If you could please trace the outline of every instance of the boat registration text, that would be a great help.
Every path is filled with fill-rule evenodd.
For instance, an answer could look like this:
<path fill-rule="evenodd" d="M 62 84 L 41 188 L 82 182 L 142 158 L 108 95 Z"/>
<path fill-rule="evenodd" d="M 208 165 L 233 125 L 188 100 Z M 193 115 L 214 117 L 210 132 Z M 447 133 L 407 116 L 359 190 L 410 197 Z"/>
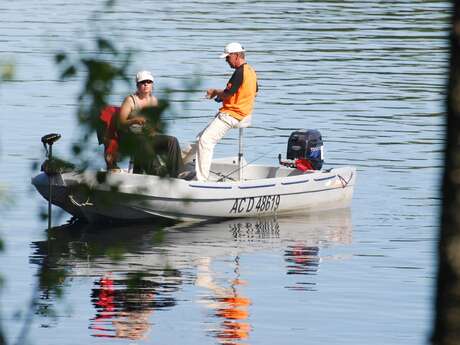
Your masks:
<path fill-rule="evenodd" d="M 250 197 L 236 198 L 229 212 L 230 214 L 235 213 L 264 212 L 272 211 L 276 211 L 280 204 L 280 195 L 265 195 L 267 196 L 254 197 Z"/>

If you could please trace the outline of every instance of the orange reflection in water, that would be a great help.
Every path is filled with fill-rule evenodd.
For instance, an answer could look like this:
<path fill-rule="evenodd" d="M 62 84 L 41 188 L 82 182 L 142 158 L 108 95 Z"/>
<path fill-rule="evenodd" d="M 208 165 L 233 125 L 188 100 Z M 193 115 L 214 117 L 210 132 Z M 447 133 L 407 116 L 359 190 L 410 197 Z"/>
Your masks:
<path fill-rule="evenodd" d="M 235 285 L 232 286 L 234 294 L 232 296 L 220 298 L 217 300 L 223 305 L 217 309 L 216 315 L 224 319 L 221 324 L 221 328 L 216 333 L 217 337 L 221 343 L 231 345 L 243 344 L 237 341 L 239 340 L 248 339 L 251 328 L 250 324 L 244 321 L 249 318 L 249 313 L 248 309 L 251 303 L 251 299 L 238 295 Z"/>
<path fill-rule="evenodd" d="M 218 304 L 215 315 L 223 319 L 218 330 L 214 333 L 221 344 L 230 345 L 244 345 L 241 341 L 249 338 L 249 334 L 251 330 L 251 326 L 248 321 L 249 315 L 249 306 L 252 304 L 250 299 L 241 295 L 238 289 L 239 286 L 247 284 L 244 280 L 236 278 L 231 281 L 230 289 L 219 290 L 227 292 L 227 295 L 217 297 Z M 236 266 L 234 271 L 239 277 L 239 257 L 235 257 Z"/>
<path fill-rule="evenodd" d="M 208 303 L 208 306 L 215 309 L 215 314 L 221 321 L 217 329 L 212 331 L 212 334 L 218 339 L 219 343 L 227 345 L 245 345 L 240 341 L 248 339 L 252 328 L 248 320 L 250 315 L 249 310 L 251 303 L 250 299 L 242 295 L 239 291 L 239 287 L 247 282 L 237 278 L 232 280 L 229 286 L 226 287 L 219 284 L 213 279 L 213 275 L 210 269 L 210 260 L 202 260 L 199 270 L 199 277 L 197 280 L 197 284 L 208 289 L 212 292 L 214 302 Z M 239 277 L 239 257 L 235 257 L 236 266 L 234 271 Z"/>

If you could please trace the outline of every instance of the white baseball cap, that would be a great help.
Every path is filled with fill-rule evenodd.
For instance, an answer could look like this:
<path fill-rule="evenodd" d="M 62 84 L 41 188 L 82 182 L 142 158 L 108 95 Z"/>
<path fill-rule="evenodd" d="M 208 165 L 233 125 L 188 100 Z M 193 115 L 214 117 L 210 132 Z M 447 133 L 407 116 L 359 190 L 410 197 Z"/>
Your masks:
<path fill-rule="evenodd" d="M 234 53 L 243 52 L 245 51 L 243 47 L 240 43 L 236 42 L 231 42 L 233 43 L 230 43 L 225 46 L 224 53 L 220 55 L 220 58 L 226 58 L 229 54 Z"/>
<path fill-rule="evenodd" d="M 139 83 L 146 80 L 154 81 L 153 74 L 152 76 L 151 72 L 144 70 L 145 71 L 141 71 L 136 74 L 136 83 Z"/>

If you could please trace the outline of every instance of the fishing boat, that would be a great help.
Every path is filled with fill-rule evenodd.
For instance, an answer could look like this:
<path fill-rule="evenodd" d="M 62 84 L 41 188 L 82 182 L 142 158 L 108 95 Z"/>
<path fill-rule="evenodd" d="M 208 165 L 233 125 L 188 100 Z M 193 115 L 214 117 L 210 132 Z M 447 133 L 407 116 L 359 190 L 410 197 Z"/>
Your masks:
<path fill-rule="evenodd" d="M 188 221 L 193 221 L 223 218 L 234 218 L 289 214 L 305 214 L 325 210 L 350 207 L 356 178 L 356 168 L 348 166 L 326 169 L 322 169 L 322 140 L 318 131 L 297 131 L 291 134 L 288 144 L 287 158 L 283 161 L 279 155 L 277 165 L 248 164 L 242 154 L 242 137 L 240 128 L 240 152 L 238 156 L 214 159 L 211 166 L 211 178 L 205 182 L 142 174 L 134 174 L 128 169 L 117 172 L 83 171 L 43 172 L 32 178 L 32 183 L 44 198 L 77 218 L 93 222 L 101 220 L 128 221 L 142 221 L 159 217 Z M 41 140 L 49 146 L 49 152 L 57 136 L 49 135 L 48 139 Z M 193 163 L 189 163 L 189 168 L 193 170 Z"/>

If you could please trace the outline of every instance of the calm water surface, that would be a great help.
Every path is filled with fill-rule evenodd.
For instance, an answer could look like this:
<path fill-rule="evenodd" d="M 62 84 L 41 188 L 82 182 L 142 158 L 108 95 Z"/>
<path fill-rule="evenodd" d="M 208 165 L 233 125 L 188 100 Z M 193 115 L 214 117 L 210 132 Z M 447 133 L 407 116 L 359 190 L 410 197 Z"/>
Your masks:
<path fill-rule="evenodd" d="M 8 187 L 16 203 L 1 211 L 0 233 L 6 244 L 6 252 L 2 253 L 0 271 L 7 282 L 1 294 L 1 319 L 9 341 L 13 342 L 21 328 L 17 316 L 23 317 L 34 290 L 40 295 L 40 307 L 31 326 L 29 341 L 33 344 L 270 344 L 423 344 L 428 340 L 431 324 L 439 200 L 438 192 L 442 161 L 444 113 L 443 100 L 446 80 L 449 3 L 442 1 L 219 1 L 141 1 L 119 4 L 105 12 L 101 2 L 51 0 L 43 3 L 19 0 L 0 4 L 0 60 L 15 60 L 17 71 L 15 82 L 0 85 L 0 183 Z M 76 53 L 81 46 L 92 50 L 91 40 L 97 32 L 112 38 L 121 49 L 133 48 L 137 53 L 130 72 L 143 68 L 154 71 L 157 96 L 164 96 L 168 88 L 173 89 L 173 111 L 167 115 L 170 131 L 184 143 L 192 141 L 214 113 L 217 105 L 204 99 L 205 88 L 223 86 L 231 73 L 225 62 L 217 58 L 226 42 L 242 41 L 260 78 L 260 91 L 255 110 L 253 127 L 246 131 L 246 158 L 261 163 L 273 163 L 279 153 L 285 154 L 288 135 L 298 128 L 317 128 L 324 136 L 327 166 L 351 164 L 358 168 L 358 180 L 351 209 L 297 218 L 246 219 L 193 225 L 165 225 L 160 232 L 158 224 L 97 228 L 79 224 L 57 227 L 47 243 L 45 226 L 36 216 L 45 203 L 30 186 L 31 164 L 43 158 L 39 137 L 52 131 L 63 135 L 54 152 L 70 157 L 70 145 L 78 133 L 75 119 L 76 98 L 81 86 L 81 77 L 61 83 L 52 57 L 59 50 Z M 36 282 L 37 272 L 48 268 L 66 271 L 61 298 Z M 215 156 L 236 154 L 236 131 L 228 135 L 216 148 Z M 131 90 L 120 82 L 112 96 L 116 104 Z M 203 80 L 195 92 L 183 92 L 196 75 Z M 102 166 L 102 148 L 98 148 L 94 161 Z M 67 215 L 57 222 L 66 224 Z M 95 12 L 97 22 L 89 20 Z"/>

